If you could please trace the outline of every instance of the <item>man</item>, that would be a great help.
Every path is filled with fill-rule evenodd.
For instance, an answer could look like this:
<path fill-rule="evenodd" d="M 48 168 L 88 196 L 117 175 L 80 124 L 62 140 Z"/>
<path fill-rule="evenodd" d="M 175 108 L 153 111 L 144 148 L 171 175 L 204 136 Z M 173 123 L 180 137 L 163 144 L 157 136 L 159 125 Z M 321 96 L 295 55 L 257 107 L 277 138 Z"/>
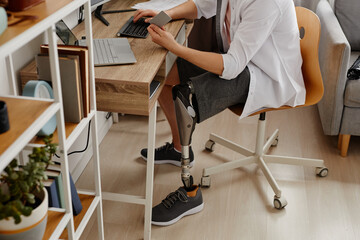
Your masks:
<path fill-rule="evenodd" d="M 220 53 L 200 51 L 183 46 L 177 43 L 172 35 L 165 30 L 154 25 L 150 25 L 148 29 L 153 41 L 167 49 L 179 57 L 177 61 L 167 77 L 166 84 L 159 98 L 159 103 L 170 125 L 173 138 L 171 142 L 155 150 L 155 164 L 170 163 L 182 167 L 182 180 L 185 185 L 169 195 L 158 205 L 153 208 L 153 214 L 152 223 L 159 225 L 170 225 L 187 215 L 197 213 L 203 209 L 203 201 L 199 187 L 193 184 L 193 180 L 188 169 L 193 165 L 194 156 L 190 146 L 192 133 L 195 125 L 233 105 L 243 103 L 244 109 L 240 118 L 245 117 L 261 109 L 270 107 L 275 108 L 285 105 L 294 106 L 303 104 L 305 100 L 305 89 L 301 70 L 302 60 L 300 50 L 299 35 L 294 5 L 292 0 L 190 0 L 185 3 L 165 12 L 173 19 L 187 18 L 194 19 L 202 17 L 209 18 L 216 15 L 216 35 Z M 155 16 L 157 12 L 150 10 L 140 10 L 135 13 L 134 21 L 145 16 Z M 141 154 L 146 161 L 147 149 L 142 149 Z"/>

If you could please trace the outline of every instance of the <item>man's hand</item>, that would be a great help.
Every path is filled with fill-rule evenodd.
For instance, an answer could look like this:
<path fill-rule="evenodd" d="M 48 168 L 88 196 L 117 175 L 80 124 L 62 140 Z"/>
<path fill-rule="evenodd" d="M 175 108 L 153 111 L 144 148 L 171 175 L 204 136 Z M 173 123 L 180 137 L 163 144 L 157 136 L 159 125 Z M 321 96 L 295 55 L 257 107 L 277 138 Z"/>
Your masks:
<path fill-rule="evenodd" d="M 136 22 L 141 18 L 144 17 L 152 17 L 156 16 L 159 12 L 149 9 L 143 10 L 145 9 L 139 9 L 135 12 L 133 21 Z M 147 18 L 146 20 L 145 18 L 145 22 L 149 22 L 151 18 Z"/>
<path fill-rule="evenodd" d="M 178 44 L 172 35 L 164 29 L 164 27 L 161 28 L 153 24 L 151 24 L 147 29 L 152 38 L 152 41 L 157 44 L 173 52 L 178 45 Z"/>

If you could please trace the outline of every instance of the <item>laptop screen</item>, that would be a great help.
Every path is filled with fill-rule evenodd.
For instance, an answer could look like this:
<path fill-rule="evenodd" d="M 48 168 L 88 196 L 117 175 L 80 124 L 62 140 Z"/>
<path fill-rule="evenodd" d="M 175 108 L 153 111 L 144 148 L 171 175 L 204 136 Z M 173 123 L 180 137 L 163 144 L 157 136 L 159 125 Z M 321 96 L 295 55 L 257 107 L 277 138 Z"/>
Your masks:
<path fill-rule="evenodd" d="M 77 39 L 76 37 L 71 31 L 68 27 L 63 20 L 61 20 L 57 22 L 55 26 L 56 28 L 56 32 L 58 36 L 65 45 L 77 45 Z"/>

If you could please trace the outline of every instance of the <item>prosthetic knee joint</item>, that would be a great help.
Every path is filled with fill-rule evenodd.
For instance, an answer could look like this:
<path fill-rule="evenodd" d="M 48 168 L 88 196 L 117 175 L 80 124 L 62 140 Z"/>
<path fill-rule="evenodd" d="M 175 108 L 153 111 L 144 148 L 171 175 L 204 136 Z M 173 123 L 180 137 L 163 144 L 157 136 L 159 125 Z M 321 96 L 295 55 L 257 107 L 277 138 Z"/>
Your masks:
<path fill-rule="evenodd" d="M 182 170 L 181 177 L 185 188 L 191 188 L 193 184 L 193 178 L 190 173 L 190 159 L 189 152 L 191 141 L 192 134 L 195 128 L 196 120 L 196 114 L 193 107 L 191 103 L 191 99 L 192 93 L 193 88 L 190 82 L 187 84 L 183 84 L 175 86 L 172 91 L 175 108 L 177 122 L 179 133 L 180 138 L 180 142 L 182 146 L 181 151 L 181 160 Z"/>

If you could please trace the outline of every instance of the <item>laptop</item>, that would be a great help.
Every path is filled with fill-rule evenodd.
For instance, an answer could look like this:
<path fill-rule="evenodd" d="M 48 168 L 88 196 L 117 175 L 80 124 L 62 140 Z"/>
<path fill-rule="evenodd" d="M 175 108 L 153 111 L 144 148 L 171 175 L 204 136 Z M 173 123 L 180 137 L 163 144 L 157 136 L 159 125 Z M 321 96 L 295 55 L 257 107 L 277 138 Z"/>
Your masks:
<path fill-rule="evenodd" d="M 128 64 L 135 63 L 136 59 L 126 38 L 105 38 L 101 39 L 93 39 L 94 61 L 94 66 L 104 66 L 113 65 Z M 56 23 L 56 32 L 58 36 L 65 45 L 73 45 L 86 46 L 86 40 L 84 39 L 78 40 L 76 37 L 68 27 L 63 20 Z"/>

